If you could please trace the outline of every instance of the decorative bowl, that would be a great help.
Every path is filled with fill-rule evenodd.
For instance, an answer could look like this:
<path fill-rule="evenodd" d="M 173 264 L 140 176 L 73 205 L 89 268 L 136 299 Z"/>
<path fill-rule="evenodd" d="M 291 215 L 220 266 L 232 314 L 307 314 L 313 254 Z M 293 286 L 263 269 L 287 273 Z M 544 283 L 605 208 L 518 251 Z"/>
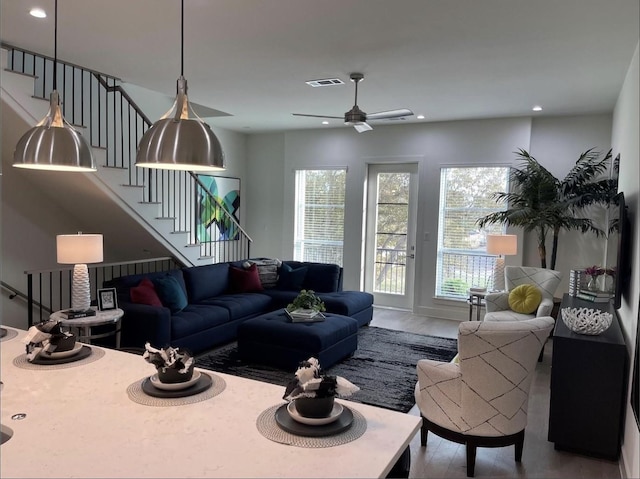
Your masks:
<path fill-rule="evenodd" d="M 179 368 L 171 368 L 161 367 L 157 368 L 157 372 L 159 381 L 166 384 L 175 384 L 190 381 L 193 375 L 195 363 L 195 360 L 191 365 L 185 373 L 181 373 Z"/>
<path fill-rule="evenodd" d="M 613 316 L 611 313 L 588 308 L 563 308 L 561 311 L 562 318 L 564 323 L 570 330 L 579 334 L 590 335 L 596 335 L 600 334 L 609 328 L 612 322 Z"/>
<path fill-rule="evenodd" d="M 330 415 L 334 406 L 334 397 L 316 398 L 304 397 L 302 398 L 298 398 L 294 400 L 297 412 L 302 416 L 308 418 L 324 418 Z"/>

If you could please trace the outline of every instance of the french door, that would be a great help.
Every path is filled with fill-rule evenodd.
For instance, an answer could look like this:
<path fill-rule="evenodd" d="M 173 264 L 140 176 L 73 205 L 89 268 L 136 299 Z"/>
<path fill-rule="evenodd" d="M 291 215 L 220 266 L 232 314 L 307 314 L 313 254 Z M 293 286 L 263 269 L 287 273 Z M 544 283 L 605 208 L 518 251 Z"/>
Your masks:
<path fill-rule="evenodd" d="M 368 168 L 365 252 L 365 290 L 374 294 L 374 305 L 408 309 L 413 307 L 415 264 L 415 244 L 417 208 L 417 179 L 418 165 L 413 163 L 401 164 L 370 164 Z"/>

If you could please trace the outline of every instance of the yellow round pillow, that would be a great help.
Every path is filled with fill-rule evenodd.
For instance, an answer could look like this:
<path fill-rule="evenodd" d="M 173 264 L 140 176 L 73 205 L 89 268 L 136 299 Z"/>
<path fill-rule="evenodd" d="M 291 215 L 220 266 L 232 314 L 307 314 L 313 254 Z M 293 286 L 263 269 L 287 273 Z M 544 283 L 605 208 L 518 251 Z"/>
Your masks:
<path fill-rule="evenodd" d="M 516 312 L 524 314 L 531 314 L 536 311 L 542 299 L 542 295 L 539 289 L 535 285 L 529 284 L 522 284 L 510 291 L 508 298 L 508 302 L 511 309 Z"/>

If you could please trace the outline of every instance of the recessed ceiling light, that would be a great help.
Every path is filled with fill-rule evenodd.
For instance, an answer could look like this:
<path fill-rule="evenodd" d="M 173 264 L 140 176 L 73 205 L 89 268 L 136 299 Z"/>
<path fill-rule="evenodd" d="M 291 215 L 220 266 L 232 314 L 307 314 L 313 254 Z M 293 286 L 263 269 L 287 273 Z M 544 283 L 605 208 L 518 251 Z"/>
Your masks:
<path fill-rule="evenodd" d="M 33 16 L 37 18 L 46 18 L 46 12 L 41 8 L 32 8 L 29 13 Z"/>
<path fill-rule="evenodd" d="M 327 120 L 323 121 L 322 122 L 323 125 L 328 125 L 329 123 L 329 121 L 325 121 Z"/>
<path fill-rule="evenodd" d="M 424 115 L 417 115 L 417 116 L 416 118 L 421 120 L 426 118 L 425 117 Z"/>
<path fill-rule="evenodd" d="M 541 111 L 544 109 L 540 106 L 538 105 L 534 105 L 536 106 L 533 106 L 532 110 L 538 112 L 536 111 Z"/>

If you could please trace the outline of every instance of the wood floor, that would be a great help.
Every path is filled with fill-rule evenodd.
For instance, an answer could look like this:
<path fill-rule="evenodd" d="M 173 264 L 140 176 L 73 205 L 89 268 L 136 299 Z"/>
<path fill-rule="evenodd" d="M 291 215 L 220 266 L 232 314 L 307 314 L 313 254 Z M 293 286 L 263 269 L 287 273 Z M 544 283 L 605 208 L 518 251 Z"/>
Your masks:
<path fill-rule="evenodd" d="M 545 346 L 544 359 L 538 366 L 532 385 L 529 403 L 528 417 L 522 462 L 518 465 L 514 460 L 514 446 L 502 448 L 478 448 L 475 471 L 475 478 L 540 478 L 544 479 L 559 478 L 603 478 L 612 479 L 621 478 L 618 461 L 609 461 L 555 450 L 553 444 L 547 440 L 548 427 L 550 370 L 552 351 L 552 340 Z M 410 478 L 466 478 L 466 455 L 464 446 L 440 438 L 429 432 L 426 449 L 421 447 L 418 432 L 410 444 L 412 458 L 410 474 Z M 401 311 L 375 308 L 371 325 L 381 327 L 437 336 L 456 338 L 459 323 L 455 321 L 431 319 Z M 415 407 L 408 413 L 419 416 L 419 410 Z"/>

